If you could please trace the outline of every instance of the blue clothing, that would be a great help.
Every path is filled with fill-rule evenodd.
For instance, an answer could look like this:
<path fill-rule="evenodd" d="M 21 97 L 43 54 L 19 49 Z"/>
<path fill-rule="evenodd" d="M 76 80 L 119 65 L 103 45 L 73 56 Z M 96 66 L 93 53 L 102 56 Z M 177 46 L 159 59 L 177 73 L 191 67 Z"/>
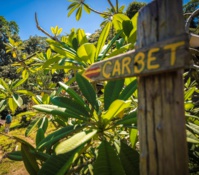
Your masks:
<path fill-rule="evenodd" d="M 5 119 L 6 119 L 6 123 L 9 124 L 12 122 L 12 116 L 9 114 L 8 114 Z"/>

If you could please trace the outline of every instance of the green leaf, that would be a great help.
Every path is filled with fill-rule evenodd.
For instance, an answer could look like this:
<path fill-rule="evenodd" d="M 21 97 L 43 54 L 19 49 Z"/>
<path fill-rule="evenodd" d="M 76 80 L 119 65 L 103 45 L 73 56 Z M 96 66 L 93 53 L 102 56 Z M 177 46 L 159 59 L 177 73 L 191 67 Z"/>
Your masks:
<path fill-rule="evenodd" d="M 18 107 L 22 107 L 20 106 L 23 105 L 23 100 L 19 95 L 14 93 L 12 96 L 14 100 Z"/>
<path fill-rule="evenodd" d="M 67 174 L 66 172 L 80 155 L 82 151 L 83 147 L 84 146 L 81 146 L 76 149 L 65 154 L 53 155 L 44 163 L 42 167 L 38 173 L 38 175 L 62 175 Z"/>
<path fill-rule="evenodd" d="M 51 102 L 55 105 L 60 106 L 58 107 L 63 107 L 71 110 L 77 113 L 78 115 L 82 115 L 88 117 L 89 115 L 89 113 L 86 108 L 81 105 L 77 102 L 71 99 L 72 98 L 62 97 L 53 97 L 52 99 L 51 97 Z"/>
<path fill-rule="evenodd" d="M 99 106 L 97 101 L 96 94 L 92 86 L 88 81 L 88 80 L 83 77 L 82 75 L 78 74 L 76 74 L 76 80 L 82 93 L 84 96 L 96 111 L 100 110 L 99 109 Z"/>
<path fill-rule="evenodd" d="M 81 19 L 82 11 L 82 6 L 80 6 L 77 11 L 76 14 L 76 20 L 79 21 L 80 17 Z"/>
<path fill-rule="evenodd" d="M 193 94 L 196 88 L 197 87 L 193 87 L 189 88 L 187 91 L 183 92 L 185 93 L 184 98 L 185 101 L 189 99 Z"/>
<path fill-rule="evenodd" d="M 129 114 L 125 116 L 120 120 L 115 123 L 115 125 L 119 125 L 122 124 L 124 126 L 132 126 L 132 124 L 138 125 L 137 124 L 137 111 L 136 110 L 129 113 Z"/>
<path fill-rule="evenodd" d="M 83 7 L 86 12 L 86 13 L 90 14 L 90 10 L 91 11 L 89 7 L 87 6 L 89 5 L 83 5 Z"/>
<path fill-rule="evenodd" d="M 188 130 L 186 130 L 187 138 L 187 142 L 193 143 L 197 143 L 198 144 L 199 143 L 199 139 L 191 132 Z"/>
<path fill-rule="evenodd" d="M 133 148 L 135 149 L 136 143 L 138 140 L 138 130 L 136 129 L 131 129 L 130 132 L 130 139 L 132 147 Z"/>
<path fill-rule="evenodd" d="M 189 124 L 186 124 L 187 127 L 191 129 L 194 133 L 199 134 L 199 126 L 193 123 L 189 122 L 187 123 Z"/>
<path fill-rule="evenodd" d="M 0 112 L 4 110 L 6 108 L 7 104 L 7 102 L 6 104 L 7 100 L 1 100 L 0 103 Z"/>
<path fill-rule="evenodd" d="M 56 36 L 60 35 L 63 29 L 61 28 L 59 28 L 56 35 L 58 35 Z"/>
<path fill-rule="evenodd" d="M 43 117 L 43 119 L 42 117 L 38 124 L 38 127 L 43 129 L 44 134 L 45 133 L 48 127 L 48 118 L 47 117 Z"/>
<path fill-rule="evenodd" d="M 122 26 L 123 21 L 129 21 L 130 20 L 129 17 L 123 14 L 116 14 L 114 15 L 113 16 L 113 24 L 116 31 L 124 30 L 123 29 L 123 24 Z"/>
<path fill-rule="evenodd" d="M 22 76 L 22 77 L 24 81 L 23 83 L 27 80 L 29 76 L 29 73 L 26 68 L 24 71 L 23 69 Z"/>
<path fill-rule="evenodd" d="M 16 104 L 14 99 L 12 98 L 8 98 L 8 105 L 10 109 L 12 112 L 13 113 L 15 113 L 15 111 L 17 108 L 17 104 Z"/>
<path fill-rule="evenodd" d="M 119 37 L 121 35 L 122 31 L 121 31 L 117 33 L 111 41 L 103 52 L 102 55 L 99 60 L 103 60 L 106 56 L 106 55 L 111 47 L 112 47 L 115 42 Z"/>
<path fill-rule="evenodd" d="M 39 167 L 37 163 L 36 158 L 34 154 L 36 150 L 35 149 L 33 146 L 26 141 L 18 137 L 14 136 L 12 137 L 17 140 L 17 141 L 21 143 L 21 152 L 24 163 L 25 166 L 27 171 L 28 171 L 30 175 L 34 175 L 38 173 Z"/>
<path fill-rule="evenodd" d="M 31 96 L 35 95 L 30 91 L 26 90 L 17 90 L 14 92 L 19 93 Z"/>
<path fill-rule="evenodd" d="M 43 96 L 42 94 L 42 103 L 45 104 L 49 104 L 50 102 L 50 96 L 48 94 L 44 94 Z"/>
<path fill-rule="evenodd" d="M 40 120 L 42 120 L 42 118 L 37 118 L 35 119 L 29 124 L 27 129 L 25 133 L 26 138 L 36 127 L 37 127 Z"/>
<path fill-rule="evenodd" d="M 50 147 L 55 144 L 60 140 L 68 136 L 68 135 L 78 131 L 84 127 L 80 126 L 67 126 L 65 127 L 60 129 L 50 134 L 39 143 L 39 145 L 37 145 L 38 149 L 41 149 L 45 147 Z"/>
<path fill-rule="evenodd" d="M 94 63 L 95 56 L 96 50 L 96 48 L 94 44 L 90 43 L 86 43 L 82 45 L 78 48 L 77 53 L 78 56 L 80 60 L 86 63 L 86 62 L 91 64 Z"/>
<path fill-rule="evenodd" d="M 133 24 L 132 24 L 131 20 L 124 20 L 122 23 L 123 30 L 126 36 L 129 37 L 130 34 L 133 28 Z"/>
<path fill-rule="evenodd" d="M 46 53 L 47 57 L 47 59 L 50 59 L 52 52 L 51 54 L 51 49 L 48 49 Z"/>
<path fill-rule="evenodd" d="M 126 174 L 140 175 L 139 174 L 139 156 L 138 152 L 122 142 L 121 143 L 121 148 L 119 152 L 119 155 L 121 162 Z"/>
<path fill-rule="evenodd" d="M 36 135 L 36 145 L 40 145 L 38 144 L 45 138 L 44 134 L 44 130 L 41 128 L 39 128 Z"/>
<path fill-rule="evenodd" d="M 51 44 L 50 46 L 52 50 L 53 50 L 61 55 L 65 56 L 65 57 L 74 59 L 78 59 L 77 55 L 72 51 L 70 51 L 72 50 L 67 48 L 69 47 L 65 48 L 64 48 L 58 45 L 53 45 Z"/>
<path fill-rule="evenodd" d="M 22 155 L 21 151 L 16 151 L 8 153 L 7 152 L 7 157 L 12 160 L 17 161 L 22 161 L 23 159 L 22 160 Z"/>
<path fill-rule="evenodd" d="M 16 117 L 21 117 L 25 115 L 26 116 L 35 116 L 37 114 L 35 112 L 31 111 L 25 111 L 27 112 L 22 112 L 16 115 Z"/>
<path fill-rule="evenodd" d="M 122 100 L 126 100 L 134 93 L 137 88 L 137 80 L 136 79 L 133 81 L 123 89 L 122 93 L 120 94 L 118 98 Z"/>
<path fill-rule="evenodd" d="M 138 12 L 132 17 L 132 19 L 131 20 L 133 25 L 133 29 L 130 34 L 128 41 L 134 44 L 136 41 L 136 36 L 137 26 Z"/>
<path fill-rule="evenodd" d="M 66 140 L 57 145 L 57 147 L 55 149 L 56 154 L 63 154 L 75 149 L 81 145 L 85 143 L 91 139 L 97 132 L 97 130 L 93 130 L 89 132 L 82 132 L 78 133 Z"/>
<path fill-rule="evenodd" d="M 39 172 L 39 167 L 37 163 L 36 158 L 32 152 L 33 151 L 35 150 L 31 149 L 33 148 L 29 146 L 23 143 L 22 142 L 21 149 L 22 157 L 27 171 L 28 171 L 30 175 L 34 175 L 37 174 L 38 170 Z"/>
<path fill-rule="evenodd" d="M 118 99 L 120 93 L 123 87 L 124 83 L 124 79 L 119 79 L 121 80 L 109 81 L 105 87 L 104 94 L 104 106 L 105 110 L 107 110 L 112 102 L 117 99 Z"/>
<path fill-rule="evenodd" d="M 102 33 L 101 33 L 97 43 L 96 54 L 95 58 L 99 58 L 98 57 L 102 49 L 105 44 L 105 42 L 109 34 L 109 32 L 111 28 L 112 25 L 111 22 L 108 22 L 104 28 L 103 27 Z"/>
<path fill-rule="evenodd" d="M 80 46 L 83 44 L 88 43 L 88 41 L 85 33 L 83 29 L 78 29 L 77 32 L 77 36 L 78 42 Z"/>
<path fill-rule="evenodd" d="M 61 82 L 59 82 L 59 84 L 72 98 L 78 103 L 82 106 L 85 106 L 85 103 L 79 95 L 72 89 L 67 85 Z"/>
<path fill-rule="evenodd" d="M 2 79 L 0 77 L 0 85 L 2 85 L 8 92 L 12 92 L 11 91 L 8 84 Z"/>
<path fill-rule="evenodd" d="M 12 88 L 14 89 L 18 87 L 24 83 L 28 77 L 25 77 L 25 78 L 17 80 L 12 84 Z M 25 75 L 24 74 L 24 76 L 25 76 Z"/>
<path fill-rule="evenodd" d="M 121 112 L 125 109 L 129 107 L 130 107 L 131 101 L 115 100 L 110 106 L 106 113 L 103 115 L 102 114 L 102 118 L 106 121 L 108 121 L 114 118 L 115 117 Z"/>
<path fill-rule="evenodd" d="M 186 111 L 191 110 L 194 106 L 195 105 L 191 102 L 186 102 L 184 105 Z"/>
<path fill-rule="evenodd" d="M 71 4 L 68 8 L 69 9 L 71 10 L 69 11 L 67 16 L 70 17 L 71 14 L 78 8 L 79 8 L 80 4 L 76 3 Z"/>
<path fill-rule="evenodd" d="M 100 145 L 99 147 L 98 156 L 94 164 L 94 175 L 125 175 L 125 173 L 118 156 L 113 148 L 107 141 L 103 141 Z"/>
<path fill-rule="evenodd" d="M 61 59 L 63 58 L 61 57 L 57 56 L 48 60 L 42 65 L 43 69 L 48 68 L 51 64 L 56 63 Z"/>
<path fill-rule="evenodd" d="M 61 120 L 68 121 L 68 118 L 75 118 L 77 119 L 84 120 L 86 119 L 80 116 L 76 113 L 75 112 L 68 109 L 59 107 L 54 105 L 34 105 L 33 108 L 39 111 L 44 112 L 48 114 L 57 115 L 63 119 Z"/>

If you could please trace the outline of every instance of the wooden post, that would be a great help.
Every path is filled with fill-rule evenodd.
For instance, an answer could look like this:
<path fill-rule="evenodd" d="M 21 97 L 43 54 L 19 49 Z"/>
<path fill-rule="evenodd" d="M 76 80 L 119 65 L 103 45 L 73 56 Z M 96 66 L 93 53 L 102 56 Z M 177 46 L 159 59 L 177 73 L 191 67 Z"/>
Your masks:
<path fill-rule="evenodd" d="M 138 112 L 140 149 L 140 175 L 188 175 L 188 162 L 186 137 L 185 128 L 184 103 L 183 86 L 184 88 L 183 79 L 183 69 L 179 69 L 175 71 L 146 76 L 140 76 L 138 83 Z M 140 10 L 138 21 L 138 25 L 137 44 L 138 48 L 147 47 L 157 42 L 168 39 L 185 33 L 184 25 L 184 21 L 182 13 L 182 0 L 156 0 Z M 177 57 L 179 55 L 172 55 Z"/>

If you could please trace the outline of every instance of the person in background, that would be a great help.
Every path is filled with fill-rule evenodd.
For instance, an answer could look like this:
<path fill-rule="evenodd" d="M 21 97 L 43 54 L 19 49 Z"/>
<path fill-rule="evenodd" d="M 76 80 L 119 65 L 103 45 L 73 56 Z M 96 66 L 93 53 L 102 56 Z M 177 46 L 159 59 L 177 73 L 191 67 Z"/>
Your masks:
<path fill-rule="evenodd" d="M 6 114 L 5 123 L 5 132 L 8 133 L 10 129 L 11 121 L 12 123 L 12 117 L 9 111 L 8 112 L 7 116 Z"/>

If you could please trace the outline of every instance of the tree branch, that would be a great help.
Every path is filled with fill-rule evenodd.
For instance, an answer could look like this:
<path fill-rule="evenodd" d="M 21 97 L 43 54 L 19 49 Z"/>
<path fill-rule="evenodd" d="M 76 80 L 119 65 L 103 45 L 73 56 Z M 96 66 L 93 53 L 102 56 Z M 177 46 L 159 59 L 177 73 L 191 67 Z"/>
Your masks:
<path fill-rule="evenodd" d="M 115 8 L 110 0 L 107 0 L 110 5 L 112 8 L 114 12 L 115 13 L 116 13 Z"/>
<path fill-rule="evenodd" d="M 119 12 L 118 5 L 119 7 L 118 0 L 116 0 L 116 10 L 117 14 Z"/>
<path fill-rule="evenodd" d="M 50 34 L 40 27 L 39 22 L 38 24 L 37 13 L 35 13 L 35 20 L 37 29 L 44 33 L 46 35 L 50 38 L 56 41 L 61 42 L 56 38 L 58 37 L 54 37 L 50 35 Z"/>
<path fill-rule="evenodd" d="M 81 3 L 93 12 L 96 13 L 100 15 L 111 16 L 111 15 L 107 13 L 103 13 L 95 10 L 93 9 L 83 2 Z"/>

